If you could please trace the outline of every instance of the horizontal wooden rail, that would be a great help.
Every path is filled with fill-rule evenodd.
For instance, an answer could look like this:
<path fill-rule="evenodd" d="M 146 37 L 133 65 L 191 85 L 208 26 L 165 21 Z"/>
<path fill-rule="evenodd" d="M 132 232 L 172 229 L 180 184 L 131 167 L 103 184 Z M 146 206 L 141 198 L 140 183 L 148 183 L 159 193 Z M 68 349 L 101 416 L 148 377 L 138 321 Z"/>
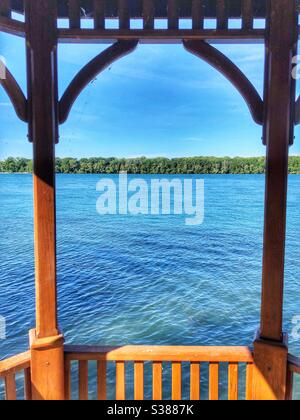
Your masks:
<path fill-rule="evenodd" d="M 72 386 L 71 367 L 73 363 L 77 364 L 78 370 L 78 399 L 88 399 L 89 395 L 87 374 L 89 362 L 97 361 L 97 372 L 94 372 L 98 385 L 97 398 L 102 400 L 107 398 L 107 379 L 106 374 L 108 365 L 115 365 L 115 382 L 114 395 L 117 400 L 125 400 L 129 389 L 126 382 L 128 378 L 127 368 L 133 363 L 133 370 L 132 377 L 133 381 L 132 390 L 135 400 L 143 400 L 146 392 L 145 387 L 150 385 L 145 375 L 145 367 L 147 362 L 152 363 L 152 400 L 162 400 L 166 391 L 173 400 L 181 400 L 188 390 L 191 399 L 201 399 L 201 386 L 203 382 L 201 365 L 206 362 L 209 366 L 208 373 L 208 399 L 213 400 L 219 400 L 220 394 L 221 375 L 223 371 L 220 367 L 223 363 L 228 365 L 228 400 L 239 400 L 239 364 L 243 365 L 246 373 L 246 379 L 244 383 L 246 399 L 252 399 L 253 359 L 251 350 L 247 347 L 209 347 L 187 346 L 125 346 L 115 347 L 65 346 L 66 399 L 70 399 Z M 165 371 L 167 365 L 170 369 Z"/>
<path fill-rule="evenodd" d="M 65 346 L 65 356 L 67 360 L 95 360 L 118 361 L 157 361 L 161 362 L 165 361 L 172 362 L 223 362 L 248 363 L 253 362 L 253 358 L 251 350 L 247 347 L 219 347 L 175 346 L 122 346 L 118 347 L 86 346 Z"/>
<path fill-rule="evenodd" d="M 4 380 L 5 392 L 5 400 L 17 400 L 17 390 L 16 375 L 23 372 L 24 388 L 24 400 L 31 400 L 31 386 L 30 363 L 30 351 L 12 357 L 2 361 L 0 361 L 0 380 Z"/>
<path fill-rule="evenodd" d="M 115 40 L 136 40 L 141 42 L 145 41 L 148 43 L 163 43 L 167 44 L 176 42 L 181 43 L 183 39 L 188 40 L 200 40 L 223 41 L 229 43 L 242 43 L 256 41 L 254 42 L 264 41 L 266 32 L 264 29 L 252 29 L 248 30 L 232 29 L 171 29 L 106 29 L 61 29 L 58 29 L 58 38 L 61 43 L 67 43 L 112 42 Z"/>
<path fill-rule="evenodd" d="M 30 352 L 28 351 L 12 357 L 2 361 L 0 361 L 0 378 L 2 378 L 10 374 L 14 374 L 19 371 L 22 370 L 26 369 L 30 367 Z"/>

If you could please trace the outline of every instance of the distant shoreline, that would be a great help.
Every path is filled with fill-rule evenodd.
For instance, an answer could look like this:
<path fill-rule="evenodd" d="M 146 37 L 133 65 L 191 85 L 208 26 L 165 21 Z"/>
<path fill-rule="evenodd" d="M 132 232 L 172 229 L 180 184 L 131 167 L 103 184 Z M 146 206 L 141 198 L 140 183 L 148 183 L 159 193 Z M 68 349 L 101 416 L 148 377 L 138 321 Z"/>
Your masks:
<path fill-rule="evenodd" d="M 170 159 L 162 157 L 152 158 L 141 157 L 139 158 L 105 158 L 101 157 L 83 158 L 79 159 L 70 157 L 56 159 L 56 174 L 96 174 L 101 175 L 105 174 L 110 175 L 124 172 L 135 175 L 207 175 L 214 175 L 223 174 L 233 175 L 265 174 L 265 157 L 236 157 L 232 158 L 228 157 L 196 156 L 197 157 L 174 158 Z M 24 158 L 14 158 L 10 157 L 0 162 L 0 173 L 4 174 L 11 173 L 22 173 L 27 174 L 32 173 L 32 160 Z M 300 174 L 300 156 L 291 156 L 289 160 L 289 174 Z"/>

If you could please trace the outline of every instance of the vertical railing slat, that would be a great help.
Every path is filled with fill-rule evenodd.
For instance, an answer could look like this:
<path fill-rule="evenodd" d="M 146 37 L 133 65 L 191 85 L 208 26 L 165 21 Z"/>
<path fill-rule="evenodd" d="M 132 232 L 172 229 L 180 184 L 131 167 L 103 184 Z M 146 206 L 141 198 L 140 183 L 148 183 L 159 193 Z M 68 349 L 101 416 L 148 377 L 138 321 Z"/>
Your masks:
<path fill-rule="evenodd" d="M 181 363 L 179 362 L 173 362 L 172 365 L 172 400 L 181 400 L 182 390 L 182 374 Z"/>
<path fill-rule="evenodd" d="M 192 5 L 192 27 L 194 30 L 199 29 L 203 29 L 204 25 L 204 17 L 203 0 L 193 0 Z"/>
<path fill-rule="evenodd" d="M 15 374 L 13 373 L 11 373 L 5 376 L 5 392 L 6 400 L 15 400 L 17 399 L 16 390 L 16 383 Z"/>
<path fill-rule="evenodd" d="M 116 362 L 116 400 L 125 400 L 126 398 L 126 391 L 125 372 L 125 362 Z"/>
<path fill-rule="evenodd" d="M 210 363 L 209 366 L 209 400 L 218 400 L 219 398 L 219 363 Z"/>
<path fill-rule="evenodd" d="M 221 30 L 223 29 L 227 29 L 228 27 L 228 17 L 227 0 L 217 0 L 217 29 Z"/>
<path fill-rule="evenodd" d="M 152 385 L 152 394 L 153 400 L 162 400 L 162 363 L 160 362 L 153 362 L 153 366 L 152 368 L 153 372 Z"/>
<path fill-rule="evenodd" d="M 294 377 L 294 373 L 290 370 L 288 368 L 287 376 L 286 393 L 286 400 L 290 401 L 293 400 L 293 395 Z"/>
<path fill-rule="evenodd" d="M 11 0 L 1 0 L 0 3 L 0 16 L 7 17 L 11 17 Z"/>
<path fill-rule="evenodd" d="M 32 399 L 32 388 L 31 377 L 31 373 L 30 368 L 28 368 L 24 370 L 24 395 L 25 401 L 31 401 Z"/>
<path fill-rule="evenodd" d="M 95 29 L 105 29 L 105 0 L 94 0 L 93 6 L 94 26 Z"/>
<path fill-rule="evenodd" d="M 154 17 L 155 11 L 154 4 L 154 0 L 143 0 L 143 28 L 151 30 L 154 29 Z"/>
<path fill-rule="evenodd" d="M 229 363 L 228 370 L 228 400 L 238 400 L 238 363 Z"/>
<path fill-rule="evenodd" d="M 88 400 L 88 361 L 84 360 L 80 360 L 82 361 L 79 361 L 79 399 L 82 400 Z"/>
<path fill-rule="evenodd" d="M 134 399 L 137 400 L 144 400 L 144 363 L 142 362 L 135 362 L 134 367 Z"/>
<path fill-rule="evenodd" d="M 106 361 L 98 361 L 97 364 L 97 380 L 98 400 L 106 400 L 107 398 L 107 387 L 106 383 L 107 367 Z"/>
<path fill-rule="evenodd" d="M 248 363 L 246 367 L 246 400 L 251 401 L 253 400 L 253 390 L 252 392 L 253 384 L 253 370 L 254 368 L 253 363 Z"/>
<path fill-rule="evenodd" d="M 118 6 L 119 24 L 119 28 L 122 29 L 129 29 L 130 27 L 130 21 L 129 8 L 129 4 L 128 0 L 118 0 Z"/>
<path fill-rule="evenodd" d="M 71 363 L 69 360 L 65 360 L 64 373 L 65 377 L 65 398 L 67 401 L 71 400 Z"/>
<path fill-rule="evenodd" d="M 200 363 L 196 363 L 192 362 L 190 365 L 190 399 L 193 400 L 200 400 Z"/>
<path fill-rule="evenodd" d="M 168 29 L 178 29 L 179 25 L 179 21 L 178 4 L 178 0 L 168 0 Z"/>
<path fill-rule="evenodd" d="M 80 6 L 80 0 L 68 0 L 69 8 L 69 15 L 70 25 L 70 29 L 79 29 L 81 25 L 80 22 L 81 11 Z"/>
<path fill-rule="evenodd" d="M 248 30 L 253 28 L 253 1 L 251 0 L 242 0 L 242 29 Z"/>

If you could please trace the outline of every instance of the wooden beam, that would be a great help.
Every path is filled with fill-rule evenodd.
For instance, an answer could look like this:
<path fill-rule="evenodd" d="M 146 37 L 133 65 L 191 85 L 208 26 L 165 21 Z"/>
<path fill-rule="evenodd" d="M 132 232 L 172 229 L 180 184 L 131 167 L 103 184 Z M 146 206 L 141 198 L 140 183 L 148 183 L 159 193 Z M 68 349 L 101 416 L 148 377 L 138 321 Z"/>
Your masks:
<path fill-rule="evenodd" d="M 227 0 L 217 0 L 217 29 L 227 29 L 228 27 L 228 15 L 227 4 Z"/>
<path fill-rule="evenodd" d="M 239 363 L 253 363 L 252 351 L 247 347 L 222 347 L 200 346 L 130 346 L 127 345 L 115 347 L 97 346 L 72 346 L 65 346 L 65 356 L 68 361 L 77 360 L 121 361 L 126 362 L 131 361 L 140 362 L 144 361 L 163 362 L 201 362 L 224 363 L 232 362 Z"/>
<path fill-rule="evenodd" d="M 168 29 L 178 29 L 179 25 L 179 19 L 178 0 L 168 0 Z"/>
<path fill-rule="evenodd" d="M 203 0 L 193 0 L 192 5 L 192 26 L 193 30 L 203 29 L 204 23 L 204 5 Z"/>
<path fill-rule="evenodd" d="M 7 17 L 7 18 L 11 17 L 11 0 L 1 0 L 0 3 L 0 16 Z"/>
<path fill-rule="evenodd" d="M 122 30 L 114 29 L 99 30 L 85 29 L 58 29 L 59 42 L 64 43 L 111 43 L 118 40 L 134 40 L 141 43 L 143 42 L 157 44 L 182 43 L 182 40 L 201 40 L 237 44 L 264 42 L 266 29 L 253 29 L 249 30 L 233 29 L 228 30 L 202 29 L 197 30 L 189 29 L 175 29 L 171 30 L 159 29 L 149 29 L 145 30 L 137 29 Z"/>
<path fill-rule="evenodd" d="M 143 26 L 144 30 L 153 30 L 154 28 L 154 17 L 155 13 L 154 4 L 154 0 L 143 0 Z"/>
<path fill-rule="evenodd" d="M 94 4 L 93 10 L 94 14 L 94 28 L 97 29 L 105 29 L 105 0 L 93 0 Z"/>
<path fill-rule="evenodd" d="M 298 26 L 294 0 L 282 0 L 274 1 L 270 0 L 270 15 L 269 19 L 270 25 L 266 48 L 267 54 L 266 66 L 270 70 L 266 72 L 265 87 L 265 97 L 264 142 L 267 147 L 266 174 L 265 213 L 263 259 L 262 302 L 261 317 L 261 337 L 275 341 L 282 341 L 282 323 L 285 243 L 287 186 L 288 170 L 288 158 L 289 144 L 293 135 L 293 127 L 294 123 L 293 106 L 295 99 L 295 85 L 292 79 L 292 59 L 297 41 Z"/>
<path fill-rule="evenodd" d="M 69 9 L 69 13 L 70 29 L 76 29 L 80 28 L 81 24 L 81 17 L 80 0 L 68 0 Z"/>
<path fill-rule="evenodd" d="M 26 36 L 27 54 L 28 88 L 29 131 L 33 145 L 33 174 L 34 196 L 34 231 L 35 253 L 36 305 L 36 328 L 31 337 L 31 361 L 32 395 L 34 399 L 64 399 L 64 370 L 63 337 L 59 335 L 57 319 L 56 262 L 56 211 L 55 188 L 55 145 L 58 133 L 57 106 L 57 33 L 56 24 L 57 20 L 56 3 L 51 0 L 26 0 Z"/>
<path fill-rule="evenodd" d="M 128 0 L 118 0 L 118 4 L 119 24 L 119 28 L 122 29 L 130 29 L 130 20 L 129 7 Z"/>
<path fill-rule="evenodd" d="M 242 0 L 242 28 L 247 30 L 253 28 L 253 0 Z"/>
<path fill-rule="evenodd" d="M 284 275 L 287 190 L 289 145 L 293 136 L 294 122 L 295 85 L 292 79 L 292 62 L 298 35 L 298 17 L 294 0 L 268 0 L 268 32 L 266 44 L 265 99 L 264 132 L 264 142 L 267 146 L 265 204 L 264 242 L 263 247 L 262 301 L 261 312 L 261 327 L 254 345 L 253 400 L 284 400 L 286 396 L 288 353 L 287 339 L 284 335 L 282 330 Z"/>

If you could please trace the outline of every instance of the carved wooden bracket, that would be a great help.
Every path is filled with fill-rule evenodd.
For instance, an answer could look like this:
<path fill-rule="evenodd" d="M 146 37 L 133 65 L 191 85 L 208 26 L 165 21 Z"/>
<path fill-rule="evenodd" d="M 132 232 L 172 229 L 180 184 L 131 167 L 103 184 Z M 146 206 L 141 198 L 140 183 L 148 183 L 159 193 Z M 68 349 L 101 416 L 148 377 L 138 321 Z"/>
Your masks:
<path fill-rule="evenodd" d="M 23 122 L 28 122 L 28 103 L 26 98 L 22 90 L 19 85 L 6 66 L 4 62 L 0 59 L 0 65 L 3 70 L 3 74 L 4 78 L 0 78 L 0 83 L 6 92 L 10 99 L 17 115 Z"/>
<path fill-rule="evenodd" d="M 263 124 L 264 104 L 258 92 L 249 80 L 233 62 L 217 49 L 203 41 L 183 41 L 183 44 L 186 50 L 207 62 L 209 64 L 226 77 L 237 89 L 247 103 L 253 119 L 257 124 L 261 125 Z"/>
<path fill-rule="evenodd" d="M 62 124 L 66 121 L 74 103 L 83 90 L 96 76 L 117 60 L 132 52 L 138 44 L 138 41 L 118 41 L 102 52 L 88 63 L 85 67 L 82 68 L 69 85 L 59 102 L 59 123 Z"/>

